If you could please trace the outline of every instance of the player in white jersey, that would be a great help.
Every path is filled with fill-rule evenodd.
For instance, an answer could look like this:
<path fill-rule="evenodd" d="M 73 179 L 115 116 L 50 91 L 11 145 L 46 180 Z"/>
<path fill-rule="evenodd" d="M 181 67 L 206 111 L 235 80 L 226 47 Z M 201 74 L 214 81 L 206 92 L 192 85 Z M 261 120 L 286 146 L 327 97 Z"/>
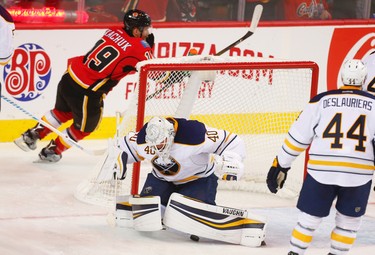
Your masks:
<path fill-rule="evenodd" d="M 15 25 L 14 24 L 13 19 L 9 13 L 5 8 L 0 5 L 0 65 L 6 65 L 9 61 L 12 55 L 14 50 L 13 45 L 13 33 L 15 29 Z M 0 84 L 0 96 L 2 87 L 1 82 Z M 0 105 L 0 111 L 1 109 L 1 103 Z"/>
<path fill-rule="evenodd" d="M 7 64 L 7 63 L 10 59 L 13 53 L 14 48 L 13 43 L 13 34 L 15 29 L 15 25 L 14 24 L 13 19 L 9 13 L 5 8 L 0 5 L 0 64 L 3 65 Z"/>
<path fill-rule="evenodd" d="M 243 160 L 245 156 L 245 145 L 242 139 L 237 135 L 227 131 L 209 127 L 199 121 L 189 120 L 178 118 L 169 118 L 153 117 L 138 133 L 130 133 L 124 137 L 119 142 L 119 147 L 123 151 L 121 157 L 123 165 L 145 160 L 149 160 L 152 165 L 152 172 L 148 174 L 146 181 L 140 194 L 142 196 L 161 196 L 161 205 L 166 205 L 171 194 L 174 192 L 197 199 L 209 204 L 215 204 L 216 193 L 218 176 L 224 179 L 240 179 L 243 173 Z"/>
<path fill-rule="evenodd" d="M 308 105 L 301 113 L 290 129 L 280 151 L 275 159 L 267 177 L 267 184 L 270 191 L 275 193 L 283 186 L 292 163 L 299 154 L 309 147 L 309 159 L 307 165 L 307 175 L 304 181 L 297 204 L 300 214 L 297 225 L 292 232 L 289 255 L 302 255 L 311 243 L 314 232 L 318 227 L 324 217 L 328 216 L 334 199 L 336 211 L 335 226 L 331 233 L 331 243 L 330 254 L 338 255 L 347 254 L 354 242 L 361 223 L 361 219 L 365 212 L 371 188 L 374 169 L 375 103 L 375 96 L 360 90 L 367 75 L 366 66 L 359 60 L 349 60 L 344 63 L 341 73 L 342 81 L 344 85 L 338 89 L 321 93 L 311 99 Z"/>
<path fill-rule="evenodd" d="M 198 236 L 229 243 L 255 247 L 261 246 L 265 238 L 266 219 L 242 209 L 237 209 L 216 205 L 216 196 L 219 177 L 225 180 L 239 180 L 243 173 L 243 161 L 246 155 L 245 144 L 239 136 L 230 132 L 210 127 L 199 121 L 176 118 L 153 117 L 150 121 L 143 126 L 138 133 L 131 132 L 117 142 L 118 146 L 110 147 L 109 153 L 101 171 L 106 174 L 108 169 L 110 175 L 118 179 L 125 179 L 126 165 L 140 160 L 150 160 L 153 169 L 147 176 L 146 180 L 139 196 L 117 196 L 114 217 L 115 224 L 122 227 L 130 227 L 138 231 L 157 231 L 162 229 L 162 222 L 165 227 L 193 235 L 192 240 L 199 240 Z M 115 153 L 111 153 L 113 147 Z"/>

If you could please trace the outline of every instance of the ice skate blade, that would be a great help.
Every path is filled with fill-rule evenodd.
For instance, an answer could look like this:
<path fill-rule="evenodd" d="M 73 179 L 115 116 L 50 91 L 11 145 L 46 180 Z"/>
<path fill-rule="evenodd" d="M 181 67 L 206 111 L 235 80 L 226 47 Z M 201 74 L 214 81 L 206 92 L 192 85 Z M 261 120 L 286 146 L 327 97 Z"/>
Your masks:
<path fill-rule="evenodd" d="M 30 151 L 30 149 L 25 143 L 23 140 L 23 137 L 22 136 L 14 140 L 15 145 L 16 145 L 21 149 L 26 152 Z"/>
<path fill-rule="evenodd" d="M 39 159 L 34 160 L 33 163 L 40 164 L 54 164 L 58 162 L 59 161 L 53 161 L 43 160 L 39 158 Z"/>

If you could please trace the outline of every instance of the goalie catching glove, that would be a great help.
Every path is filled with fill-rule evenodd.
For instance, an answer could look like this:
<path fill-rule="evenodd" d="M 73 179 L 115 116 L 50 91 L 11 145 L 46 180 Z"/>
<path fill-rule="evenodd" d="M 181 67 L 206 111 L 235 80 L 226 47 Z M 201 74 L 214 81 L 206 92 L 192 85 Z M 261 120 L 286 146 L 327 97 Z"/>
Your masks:
<path fill-rule="evenodd" d="M 128 157 L 127 153 L 123 151 L 114 143 L 113 139 L 109 139 L 108 142 L 108 153 L 101 167 L 101 169 L 97 178 L 100 181 L 107 181 L 113 179 L 121 180 L 125 179 L 126 175 L 126 170 L 127 170 L 126 166 Z"/>
<path fill-rule="evenodd" d="M 283 188 L 285 182 L 287 178 L 287 173 L 290 168 L 290 167 L 285 168 L 281 167 L 278 161 L 278 160 L 277 156 L 274 160 L 272 165 L 268 173 L 266 182 L 267 182 L 268 189 L 273 193 L 277 193 L 279 189 Z"/>
<path fill-rule="evenodd" d="M 124 180 L 126 176 L 127 164 L 128 154 L 125 152 L 123 151 L 119 153 L 115 162 L 114 165 L 113 174 L 114 172 L 114 179 L 120 180 Z"/>
<path fill-rule="evenodd" d="M 244 172 L 244 165 L 240 156 L 236 153 L 228 151 L 229 152 L 225 152 L 221 155 L 214 155 L 214 160 L 216 167 L 215 172 L 216 170 L 216 175 L 223 180 L 229 180 L 227 181 L 236 180 L 234 181 L 240 180 Z"/>

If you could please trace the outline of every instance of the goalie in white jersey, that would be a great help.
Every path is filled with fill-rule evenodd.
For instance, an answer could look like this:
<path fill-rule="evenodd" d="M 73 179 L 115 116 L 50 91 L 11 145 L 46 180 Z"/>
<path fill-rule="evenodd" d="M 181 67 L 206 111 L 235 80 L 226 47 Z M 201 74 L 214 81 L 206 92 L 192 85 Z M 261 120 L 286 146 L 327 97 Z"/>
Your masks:
<path fill-rule="evenodd" d="M 169 197 L 173 192 L 177 192 L 183 195 L 194 198 L 209 204 L 215 204 L 216 193 L 218 176 L 224 179 L 240 179 L 243 173 L 243 160 L 245 156 L 245 145 L 242 139 L 237 135 L 227 131 L 209 127 L 199 121 L 189 120 L 178 118 L 168 118 L 154 117 L 137 133 L 130 133 L 119 141 L 119 147 L 123 151 L 121 157 L 124 165 L 147 159 L 152 163 L 152 172 L 148 174 L 146 181 L 142 190 L 139 196 L 160 196 L 162 205 L 167 205 Z"/>
<path fill-rule="evenodd" d="M 136 133 L 131 132 L 120 140 L 114 150 L 120 150 L 114 164 L 109 163 L 110 169 L 114 166 L 115 176 L 120 176 L 120 179 L 125 178 L 126 164 L 149 159 L 152 165 L 152 171 L 148 175 L 139 196 L 117 196 L 116 201 L 115 221 L 118 226 L 131 227 L 139 231 L 156 231 L 162 229 L 161 217 L 165 226 L 182 232 L 191 234 L 193 240 L 199 240 L 199 236 L 215 240 L 254 247 L 258 247 L 262 245 L 265 238 L 266 221 L 264 217 L 251 213 L 244 209 L 237 209 L 216 205 L 216 195 L 219 178 L 232 181 L 239 180 L 243 174 L 244 167 L 243 162 L 246 155 L 245 144 L 239 136 L 230 132 L 210 127 L 199 121 L 176 118 L 168 118 L 154 117 Z M 110 153 L 109 152 L 108 162 L 112 162 Z"/>
<path fill-rule="evenodd" d="M 336 216 L 335 221 L 336 225 L 332 231 L 330 254 L 339 255 L 348 253 L 354 242 L 361 223 L 361 218 L 365 213 L 371 188 L 374 169 L 375 106 L 375 96 L 360 90 L 367 75 L 367 67 L 359 60 L 349 60 L 344 63 L 341 73 L 342 81 L 344 85 L 338 89 L 321 93 L 313 98 L 291 127 L 281 149 L 268 173 L 267 184 L 271 192 L 275 193 L 283 186 L 292 163 L 299 154 L 309 147 L 309 159 L 307 163 L 307 174 L 298 200 L 297 207 L 301 212 L 296 226 L 292 232 L 289 255 L 302 255 L 308 247 L 316 230 L 324 217 L 328 216 L 332 205 L 335 199 Z"/>

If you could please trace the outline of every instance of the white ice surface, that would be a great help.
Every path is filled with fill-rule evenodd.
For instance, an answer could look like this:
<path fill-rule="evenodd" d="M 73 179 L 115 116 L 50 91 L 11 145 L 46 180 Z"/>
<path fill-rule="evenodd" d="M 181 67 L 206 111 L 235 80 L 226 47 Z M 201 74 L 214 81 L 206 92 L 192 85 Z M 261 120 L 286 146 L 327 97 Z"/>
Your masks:
<path fill-rule="evenodd" d="M 258 248 L 252 248 L 213 241 L 201 238 L 199 242 L 191 241 L 187 235 L 168 230 L 149 233 L 141 233 L 130 229 L 109 227 L 106 220 L 109 209 L 83 203 L 75 199 L 73 194 L 77 185 L 90 174 L 99 157 L 91 156 L 76 148 L 72 148 L 64 154 L 63 159 L 55 164 L 43 164 L 31 163 L 36 159 L 39 151 L 23 152 L 12 143 L 0 143 L 0 255 L 21 254 L 34 255 L 76 255 L 128 254 L 147 255 L 183 255 L 202 254 L 225 255 L 229 254 L 244 255 L 278 255 L 287 254 L 290 234 L 296 222 L 297 216 L 294 199 L 282 199 L 269 194 L 258 194 L 236 191 L 218 191 L 217 204 L 234 207 L 248 209 L 255 213 L 265 215 L 268 219 L 266 246 Z M 375 246 L 375 240 L 373 232 L 375 228 L 375 192 L 372 192 L 367 212 L 356 242 L 350 254 L 355 255 L 367 255 L 374 254 Z M 334 219 L 334 210 L 324 221 L 316 233 L 311 246 L 305 254 L 310 255 L 320 255 L 327 254 L 329 250 L 329 238 Z M 106 141 L 100 141 L 85 141 L 80 143 L 90 149 L 106 147 Z M 41 142 L 39 148 L 46 144 Z"/>

